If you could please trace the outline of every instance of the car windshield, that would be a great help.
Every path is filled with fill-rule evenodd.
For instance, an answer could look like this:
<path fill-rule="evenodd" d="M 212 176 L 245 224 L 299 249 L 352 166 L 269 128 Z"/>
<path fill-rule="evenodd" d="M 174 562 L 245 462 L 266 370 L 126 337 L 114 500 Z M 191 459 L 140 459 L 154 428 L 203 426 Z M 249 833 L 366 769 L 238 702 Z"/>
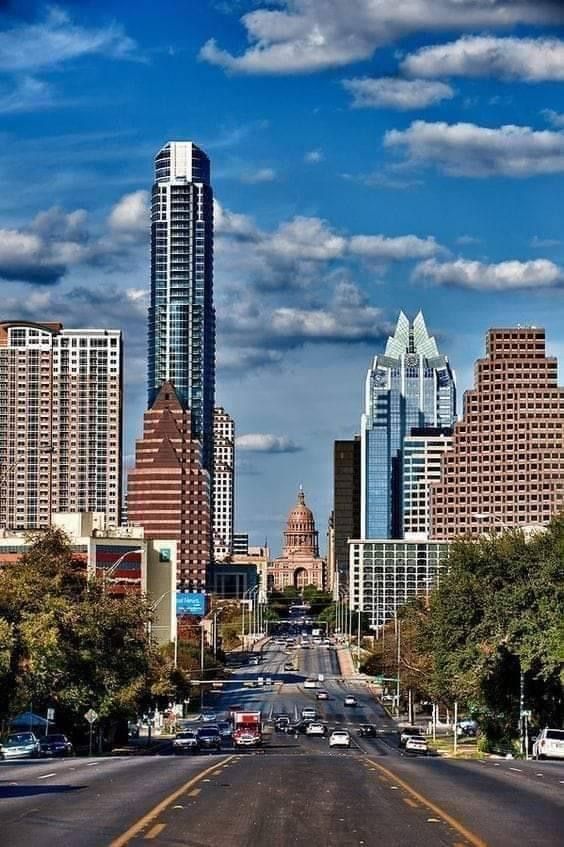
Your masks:
<path fill-rule="evenodd" d="M 184 732 L 178 733 L 176 737 L 178 739 L 184 740 L 189 739 L 193 739 L 196 737 L 194 732 L 186 731 Z"/>
<path fill-rule="evenodd" d="M 211 729 L 205 729 L 200 731 L 199 734 L 200 737 L 212 737 L 217 735 L 218 734 L 218 730 L 217 729 L 213 729 L 209 728 Z"/>
<path fill-rule="evenodd" d="M 49 734 L 44 737 L 43 743 L 65 743 L 67 740 L 65 735 L 59 734 Z"/>
<path fill-rule="evenodd" d="M 546 735 L 547 739 L 562 740 L 564 741 L 564 730 L 551 729 L 547 731 Z"/>
<path fill-rule="evenodd" d="M 27 744 L 34 743 L 35 739 L 32 733 L 19 733 L 8 736 L 5 746 L 18 746 L 23 744 Z"/>

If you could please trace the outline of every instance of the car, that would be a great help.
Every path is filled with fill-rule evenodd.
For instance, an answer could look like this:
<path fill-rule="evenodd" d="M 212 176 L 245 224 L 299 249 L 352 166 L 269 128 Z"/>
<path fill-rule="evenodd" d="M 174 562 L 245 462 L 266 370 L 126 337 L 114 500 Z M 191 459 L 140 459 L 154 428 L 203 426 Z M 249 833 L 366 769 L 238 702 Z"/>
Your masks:
<path fill-rule="evenodd" d="M 414 736 L 409 736 L 406 741 L 405 746 L 405 751 L 408 752 L 428 754 L 428 745 L 425 737 L 419 735 Z"/>
<path fill-rule="evenodd" d="M 328 700 L 329 696 L 327 691 L 323 689 L 321 689 L 316 692 L 316 699 L 319 700 Z"/>
<path fill-rule="evenodd" d="M 230 721 L 219 721 L 217 726 L 221 737 L 222 741 L 229 741 L 232 737 L 233 728 Z"/>
<path fill-rule="evenodd" d="M 290 725 L 290 718 L 286 714 L 275 719 L 274 727 L 277 732 L 283 732 L 287 731 L 287 730 Z"/>
<path fill-rule="evenodd" d="M 197 753 L 199 750 L 198 734 L 194 731 L 190 730 L 186 730 L 177 733 L 172 743 L 173 754 L 177 755 L 187 753 Z"/>
<path fill-rule="evenodd" d="M 217 715 L 215 712 L 211 711 L 206 711 L 202 713 L 201 717 L 202 721 L 208 723 L 217 721 Z"/>
<path fill-rule="evenodd" d="M 18 732 L 10 733 L 0 746 L 0 755 L 2 759 L 27 758 L 34 758 L 39 756 L 40 748 L 39 740 L 32 731 L 27 732 Z"/>
<path fill-rule="evenodd" d="M 132 739 L 134 738 L 138 738 L 140 734 L 140 728 L 138 723 L 132 721 L 128 723 L 128 738 Z"/>
<path fill-rule="evenodd" d="M 70 756 L 74 754 L 74 749 L 72 744 L 66 735 L 62 734 L 46 734 L 40 741 L 40 756 L 45 757 L 59 757 Z"/>
<path fill-rule="evenodd" d="M 206 727 L 199 730 L 197 736 L 200 751 L 207 750 L 214 750 L 219 751 L 221 748 L 221 736 L 218 728 Z"/>
<path fill-rule="evenodd" d="M 326 733 L 326 727 L 322 723 L 316 722 L 310 722 L 306 727 L 305 734 L 308 736 L 324 736 Z"/>
<path fill-rule="evenodd" d="M 284 664 L 284 671 L 295 671 L 296 669 L 294 665 L 290 662 Z"/>
<path fill-rule="evenodd" d="M 271 677 L 270 676 L 265 678 L 265 685 L 269 686 L 273 685 L 273 681 Z"/>
<path fill-rule="evenodd" d="M 351 740 L 349 732 L 345 730 L 336 730 L 331 733 L 329 740 L 329 747 L 343 747 L 350 748 Z"/>
<path fill-rule="evenodd" d="M 344 706 L 347 707 L 355 707 L 359 704 L 358 703 L 355 697 L 351 695 L 347 695 L 344 700 Z"/>
<path fill-rule="evenodd" d="M 316 689 L 317 687 L 317 680 L 313 679 L 306 679 L 304 683 L 304 688 L 307 689 Z"/>
<path fill-rule="evenodd" d="M 377 733 L 376 726 L 369 724 L 363 724 L 359 726 L 358 732 L 361 737 L 376 737 Z"/>
<path fill-rule="evenodd" d="M 548 728 L 544 728 L 536 738 L 532 747 L 533 758 L 540 759 L 553 758 L 564 759 L 564 729 Z"/>
<path fill-rule="evenodd" d="M 315 709 L 310 707 L 302 708 L 301 715 L 302 720 L 311 720 L 315 721 L 318 717 Z"/>
<path fill-rule="evenodd" d="M 257 656 L 251 656 L 249 660 L 249 665 L 252 666 L 258 666 L 259 662 L 259 657 Z"/>
<path fill-rule="evenodd" d="M 477 735 L 478 725 L 476 721 L 469 719 L 465 720 L 461 720 L 457 725 L 456 729 L 457 735 L 461 736 L 470 737 L 474 737 Z"/>
<path fill-rule="evenodd" d="M 401 729 L 399 733 L 399 746 L 404 748 L 408 738 L 414 736 L 421 736 L 422 732 L 420 728 L 412 726 L 408 726 Z"/>

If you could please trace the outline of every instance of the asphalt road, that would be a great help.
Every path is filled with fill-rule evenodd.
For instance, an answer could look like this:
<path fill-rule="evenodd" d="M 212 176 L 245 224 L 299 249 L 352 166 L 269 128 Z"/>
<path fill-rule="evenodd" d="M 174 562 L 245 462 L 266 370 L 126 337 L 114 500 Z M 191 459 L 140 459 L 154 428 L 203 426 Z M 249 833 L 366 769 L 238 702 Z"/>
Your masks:
<path fill-rule="evenodd" d="M 278 648 L 267 649 L 260 667 L 244 667 L 234 673 L 242 681 L 207 699 L 220 713 L 234 704 L 261 710 L 265 718 L 281 710 L 296 715 L 306 705 L 313 705 L 330 728 L 341 725 L 352 732 L 354 743 L 350 750 L 330 750 L 325 739 L 268 733 L 263 752 L 231 751 L 192 758 L 167 755 L 138 758 L 73 759 L 55 762 L 0 763 L 0 843 L 9 847 L 111 847 L 151 841 L 158 845 L 255 847 L 379 845 L 413 847 L 448 845 L 551 847 L 564 842 L 564 763 L 491 760 L 480 762 L 404 756 L 399 750 L 393 725 L 363 685 L 349 686 L 337 679 L 334 653 L 324 648 L 298 652 L 296 673 L 284 673 L 283 666 L 290 658 Z M 329 701 L 315 701 L 315 692 L 303 688 L 304 679 L 322 673 Z M 377 739 L 359 739 L 356 728 L 362 722 L 376 723 L 380 731 Z M 243 683 L 261 675 L 275 678 L 273 689 L 247 688 Z M 360 705 L 354 710 L 343 707 L 345 694 L 354 693 Z"/>

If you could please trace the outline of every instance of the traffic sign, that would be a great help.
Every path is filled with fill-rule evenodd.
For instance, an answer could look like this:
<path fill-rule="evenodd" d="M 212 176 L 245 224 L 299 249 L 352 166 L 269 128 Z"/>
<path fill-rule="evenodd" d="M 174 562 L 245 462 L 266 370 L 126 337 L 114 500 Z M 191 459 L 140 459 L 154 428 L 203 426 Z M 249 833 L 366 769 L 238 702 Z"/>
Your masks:
<path fill-rule="evenodd" d="M 47 711 L 47 716 L 46 714 L 47 721 L 54 721 L 55 719 L 55 712 L 54 708 L 48 708 Z"/>
<path fill-rule="evenodd" d="M 85 713 L 84 717 L 89 724 L 92 724 L 97 720 L 98 716 L 97 712 L 91 708 Z"/>

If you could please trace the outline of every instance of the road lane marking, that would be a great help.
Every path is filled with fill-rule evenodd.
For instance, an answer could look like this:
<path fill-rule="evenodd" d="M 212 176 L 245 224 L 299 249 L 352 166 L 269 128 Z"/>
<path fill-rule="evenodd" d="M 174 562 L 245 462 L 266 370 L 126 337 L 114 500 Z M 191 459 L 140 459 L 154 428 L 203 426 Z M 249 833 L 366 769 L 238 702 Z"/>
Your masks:
<path fill-rule="evenodd" d="M 56 774 L 55 772 L 51 772 L 37 777 L 39 779 L 46 779 L 55 776 Z"/>
<path fill-rule="evenodd" d="M 510 767 L 509 770 L 516 772 L 522 773 L 522 769 L 517 768 L 513 767 Z"/>
<path fill-rule="evenodd" d="M 474 847 L 487 847 L 487 843 L 469 830 L 460 822 L 449 814 L 436 804 L 425 797 L 394 773 L 377 762 L 371 760 L 377 770 L 384 774 L 390 779 L 397 783 L 413 798 L 443 819 L 457 832 Z"/>
<path fill-rule="evenodd" d="M 156 838 L 165 828 L 167 824 L 161 823 L 157 823 L 149 830 L 145 836 L 145 840 L 150 840 Z"/>
<path fill-rule="evenodd" d="M 124 847 L 146 827 L 179 798 L 186 793 L 218 766 L 213 765 L 195 776 L 163 800 L 122 834 L 117 838 L 110 842 L 109 847 Z M 231 756 L 224 760 L 227 762 L 234 758 Z"/>
<path fill-rule="evenodd" d="M 201 792 L 201 788 L 194 788 L 194 789 L 189 792 L 188 791 L 188 796 L 193 797 L 194 797 L 198 796 Z"/>
<path fill-rule="evenodd" d="M 95 761 L 97 762 L 90 762 L 85 765 L 87 766 L 95 766 L 99 765 L 99 762 Z"/>

